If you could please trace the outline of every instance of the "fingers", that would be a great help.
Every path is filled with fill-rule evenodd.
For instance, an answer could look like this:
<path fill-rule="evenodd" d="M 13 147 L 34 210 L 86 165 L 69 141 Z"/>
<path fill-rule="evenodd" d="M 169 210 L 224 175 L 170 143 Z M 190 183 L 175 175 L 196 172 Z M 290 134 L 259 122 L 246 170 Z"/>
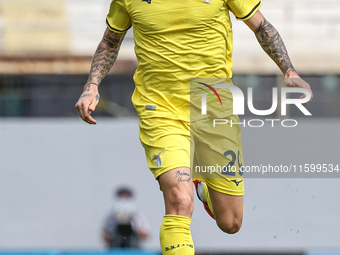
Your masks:
<path fill-rule="evenodd" d="M 306 94 L 303 94 L 303 95 L 298 98 L 300 99 L 304 99 L 306 96 Z M 307 105 L 311 100 L 311 98 L 308 102 L 304 103 L 301 104 L 303 105 Z"/>
<path fill-rule="evenodd" d="M 91 104 L 89 105 L 89 109 L 91 112 L 95 111 L 95 109 L 99 101 L 99 99 L 100 97 L 98 93 L 97 94 L 95 97 L 95 100 L 92 100 Z"/>
<path fill-rule="evenodd" d="M 97 124 L 96 120 L 91 116 L 91 113 L 95 110 L 90 110 L 89 106 L 87 105 L 90 105 L 82 100 L 79 100 L 75 106 L 79 116 L 86 122 L 90 124 Z"/>
<path fill-rule="evenodd" d="M 290 87 L 294 87 L 294 84 L 291 79 L 288 78 L 284 80 L 284 82 L 285 86 Z"/>
<path fill-rule="evenodd" d="M 304 84 L 303 88 L 307 89 L 310 93 L 310 100 L 307 102 L 302 105 L 306 105 L 312 101 L 313 97 L 313 93 L 311 89 L 310 85 L 302 80 L 304 83 Z M 306 94 L 304 94 L 299 98 L 305 98 L 306 96 Z"/>
<path fill-rule="evenodd" d="M 95 90 L 93 91 L 89 89 L 86 89 L 82 94 L 79 99 L 75 106 L 79 116 L 86 122 L 90 124 L 97 124 L 97 122 L 91 115 L 91 114 L 95 109 L 99 101 L 99 96 L 98 91 Z"/>
<path fill-rule="evenodd" d="M 284 82 L 287 87 L 296 87 L 305 89 L 309 91 L 311 96 L 309 101 L 305 103 L 302 104 L 305 105 L 312 101 L 313 97 L 313 94 L 310 85 L 302 79 L 300 78 L 286 78 Z M 306 94 L 304 94 L 299 98 L 301 99 L 306 98 Z"/>

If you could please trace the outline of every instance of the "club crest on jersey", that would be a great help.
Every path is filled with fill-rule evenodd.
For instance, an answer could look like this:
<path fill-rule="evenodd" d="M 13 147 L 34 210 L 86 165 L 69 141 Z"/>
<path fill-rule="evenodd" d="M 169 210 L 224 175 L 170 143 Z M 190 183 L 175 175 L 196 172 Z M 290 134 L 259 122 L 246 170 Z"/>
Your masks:
<path fill-rule="evenodd" d="M 151 4 L 151 0 L 142 0 L 142 3 L 144 1 L 148 3 L 149 4 Z"/>
<path fill-rule="evenodd" d="M 160 154 L 164 152 L 165 149 L 164 149 L 152 158 L 152 162 L 154 159 L 156 164 L 159 168 L 160 167 L 162 162 L 161 161 Z"/>

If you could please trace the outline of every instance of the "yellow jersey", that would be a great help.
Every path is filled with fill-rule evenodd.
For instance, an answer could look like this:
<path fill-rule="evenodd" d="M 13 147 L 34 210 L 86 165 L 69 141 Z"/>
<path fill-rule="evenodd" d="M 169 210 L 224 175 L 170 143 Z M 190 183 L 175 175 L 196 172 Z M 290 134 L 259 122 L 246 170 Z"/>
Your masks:
<path fill-rule="evenodd" d="M 190 121 L 190 78 L 232 78 L 232 27 L 229 14 L 229 10 L 235 15 L 237 19 L 244 20 L 251 18 L 261 5 L 261 1 L 257 0 L 173 0 L 165 2 L 164 0 L 113 0 L 106 21 L 108 28 L 117 33 L 123 33 L 133 26 L 135 45 L 135 51 L 138 62 L 138 68 L 134 74 L 135 90 L 132 97 L 132 101 L 140 118 L 160 117 Z"/>

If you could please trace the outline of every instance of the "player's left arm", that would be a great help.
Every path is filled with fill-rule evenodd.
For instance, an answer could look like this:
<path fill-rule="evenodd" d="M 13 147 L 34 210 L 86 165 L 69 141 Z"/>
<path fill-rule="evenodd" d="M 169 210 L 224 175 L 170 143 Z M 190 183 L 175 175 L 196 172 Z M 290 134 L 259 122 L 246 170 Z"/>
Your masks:
<path fill-rule="evenodd" d="M 281 70 L 285 77 L 285 85 L 289 87 L 298 87 L 306 89 L 311 93 L 311 98 L 306 104 L 310 102 L 313 96 L 313 94 L 309 84 L 300 78 L 293 66 L 284 43 L 280 35 L 276 29 L 264 18 L 260 11 L 257 11 L 251 18 L 245 21 L 248 27 L 254 32 L 257 39 L 264 51 L 268 54 Z M 306 97 L 305 93 L 300 98 Z"/>

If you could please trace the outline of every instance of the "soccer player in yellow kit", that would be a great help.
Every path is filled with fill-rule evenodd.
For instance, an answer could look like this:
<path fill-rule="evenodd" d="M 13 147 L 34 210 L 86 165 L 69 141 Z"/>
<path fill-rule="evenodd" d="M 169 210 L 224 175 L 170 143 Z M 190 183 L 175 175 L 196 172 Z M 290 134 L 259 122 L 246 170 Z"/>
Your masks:
<path fill-rule="evenodd" d="M 259 10 L 262 3 L 258 0 L 175 0 L 166 2 L 159 0 L 113 0 L 106 20 L 107 28 L 94 56 L 89 77 L 83 92 L 76 105 L 77 112 L 83 120 L 90 124 L 98 123 L 91 115 L 99 101 L 98 86 L 109 71 L 115 61 L 126 31 L 133 25 L 136 55 L 138 60 L 138 68 L 134 74 L 135 88 L 132 99 L 140 120 L 140 140 L 145 149 L 148 165 L 157 180 L 163 192 L 166 211 L 160 228 L 160 241 L 163 254 L 171 255 L 176 254 L 194 255 L 194 246 L 190 231 L 191 216 L 193 211 L 193 181 L 190 166 L 191 155 L 190 148 L 190 78 L 232 78 L 232 34 L 230 12 L 245 23 L 254 33 L 261 46 L 284 73 L 286 86 L 306 88 L 311 92 L 309 85 L 298 76 L 289 58 L 283 42 L 278 32 L 263 16 Z M 214 179 L 194 180 L 198 196 L 221 230 L 230 234 L 238 232 L 242 224 L 244 187 L 241 175 L 234 182 L 226 176 Z M 236 156 L 237 163 L 233 161 L 237 167 L 243 164 L 242 150 L 239 127 L 226 131 L 231 138 L 229 144 L 224 142 Z M 225 165 L 233 159 L 224 155 Z M 199 140 L 205 142 L 199 136 Z"/>

